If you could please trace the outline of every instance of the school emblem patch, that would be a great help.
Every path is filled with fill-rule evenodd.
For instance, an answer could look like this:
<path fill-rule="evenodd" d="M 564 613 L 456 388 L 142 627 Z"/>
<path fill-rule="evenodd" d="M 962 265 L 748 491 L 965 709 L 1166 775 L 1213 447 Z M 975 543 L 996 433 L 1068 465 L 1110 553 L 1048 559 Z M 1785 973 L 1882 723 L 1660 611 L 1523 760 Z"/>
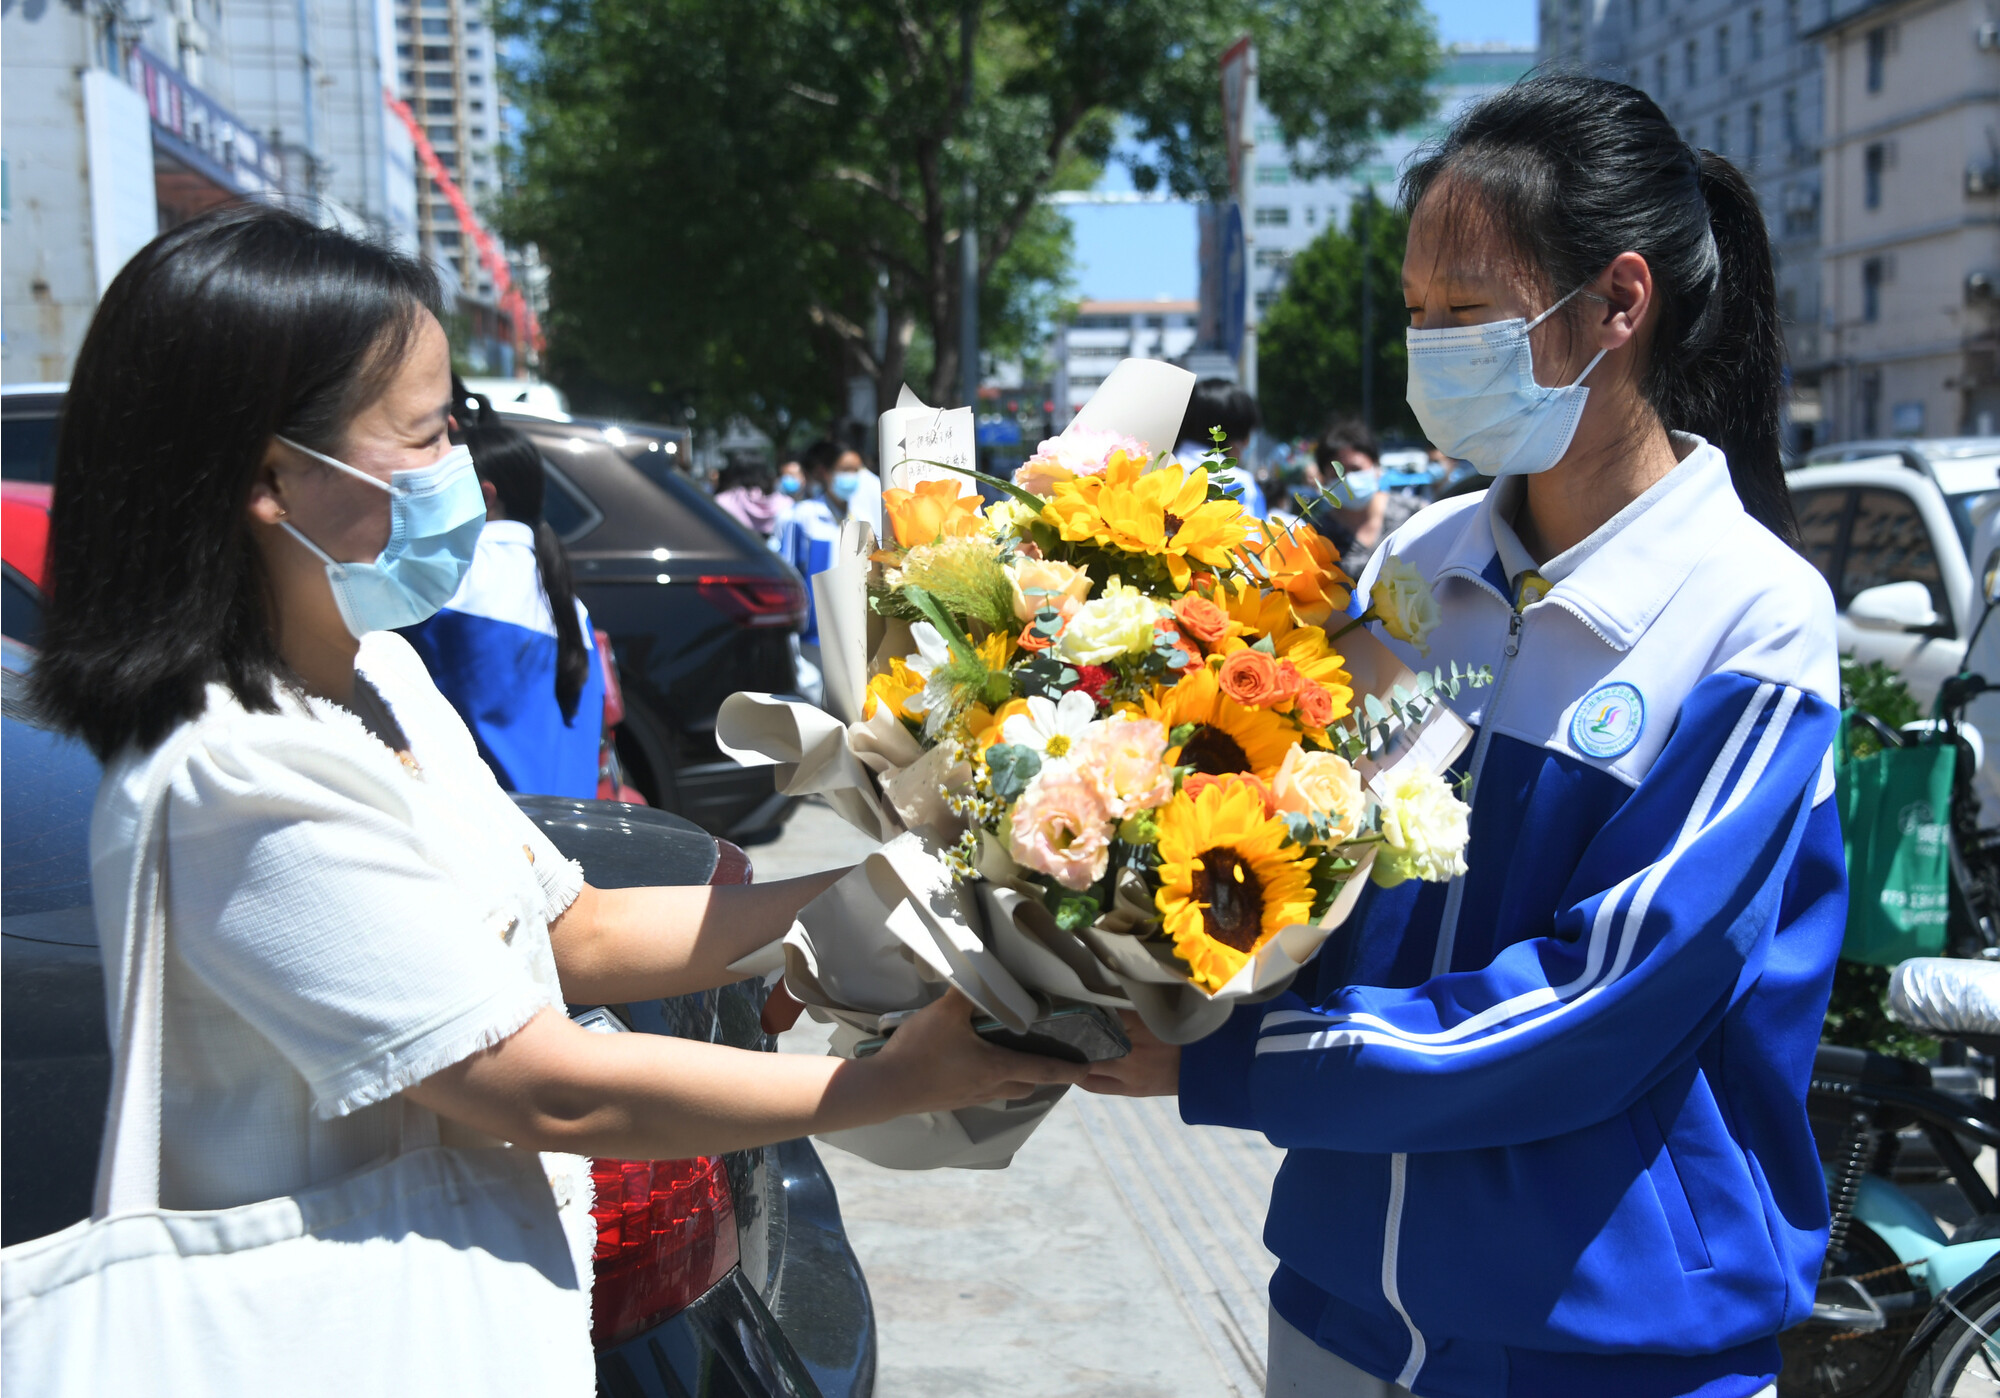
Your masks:
<path fill-rule="evenodd" d="M 1637 743 L 1644 725 L 1645 709 L 1643 696 L 1632 684 L 1614 681 L 1592 690 L 1576 707 L 1569 728 L 1570 745 L 1581 754 L 1600 760 L 1615 759 L 1630 751 Z"/>

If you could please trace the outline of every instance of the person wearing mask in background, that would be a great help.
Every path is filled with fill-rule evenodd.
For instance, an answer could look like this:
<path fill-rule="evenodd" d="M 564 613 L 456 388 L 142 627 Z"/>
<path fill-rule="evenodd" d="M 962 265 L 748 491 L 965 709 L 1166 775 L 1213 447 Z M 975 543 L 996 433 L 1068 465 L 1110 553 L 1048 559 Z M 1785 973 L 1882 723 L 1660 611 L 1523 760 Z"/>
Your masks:
<path fill-rule="evenodd" d="M 1828 1188 L 1805 1103 L 1847 915 L 1846 875 L 1830 754 L 1841 714 L 1833 596 L 1800 544 L 1779 450 L 1785 367 L 1768 233 L 1753 190 L 1726 158 L 1691 147 L 1654 100 L 1632 87 L 1577 73 L 1529 78 L 1471 107 L 1403 175 L 1409 405 L 1428 439 L 1493 479 L 1489 489 L 1430 507 L 1388 539 L 1355 591 L 1389 578 L 1430 609 L 1429 655 L 1495 672 L 1447 702 L 1475 734 L 1452 772 L 1469 790 L 1469 844 L 1432 867 L 1455 878 L 1369 887 L 1336 938 L 1280 997 L 1241 1009 L 1214 1035 L 1179 1049 L 1131 1021 L 1132 1055 L 1099 1065 L 1086 1087 L 1178 1094 L 1187 1122 L 1257 1130 L 1287 1149 L 1263 1234 L 1275 1250 L 1267 1394 L 1329 1398 L 1394 1395 L 1774 1398 L 1782 1332 L 1812 1315 L 1829 1230 Z M 1414 644 L 1383 637 L 1406 665 L 1426 665 Z"/>
<path fill-rule="evenodd" d="M 1307 517 L 1340 551 L 1342 569 L 1357 579 L 1380 542 L 1417 512 L 1421 503 L 1407 493 L 1382 489 L 1376 437 L 1359 419 L 1335 419 L 1315 447 L 1317 473 L 1325 484 L 1324 493 L 1308 507 Z"/>
<path fill-rule="evenodd" d="M 817 671 L 819 655 L 816 606 L 809 579 L 831 566 L 848 505 L 858 491 L 859 455 L 824 438 L 809 445 L 798 457 L 803 489 L 790 510 L 778 521 L 771 546 L 807 580 L 808 614 L 798 639 L 805 658 Z M 847 471 L 836 471 L 836 465 L 852 461 Z"/>
<path fill-rule="evenodd" d="M 722 471 L 714 498 L 716 504 L 760 538 L 769 539 L 785 506 L 784 497 L 773 489 L 772 473 L 766 462 L 758 461 L 731 464 Z"/>
<path fill-rule="evenodd" d="M 517 429 L 497 424 L 465 428 L 457 439 L 469 448 L 487 511 L 471 566 L 454 594 L 435 615 L 402 631 L 440 690 L 471 731 L 480 754 L 506 791 L 588 799 L 597 796 L 605 685 L 588 612 L 574 594 L 567 552 L 542 514 L 545 485 L 542 457 L 532 440 Z"/>
<path fill-rule="evenodd" d="M 1249 393 L 1229 379 L 1211 378 L 1199 381 L 1192 392 L 1174 452 L 1175 459 L 1188 471 L 1200 466 L 1205 455 L 1219 448 L 1231 457 L 1231 465 L 1211 471 L 1210 480 L 1222 486 L 1252 517 L 1263 518 L 1267 512 L 1265 496 L 1254 475 L 1241 462 L 1241 453 L 1247 450 L 1259 422 L 1256 403 Z M 1216 443 L 1211 432 L 1217 427 L 1225 434 L 1222 443 Z"/>

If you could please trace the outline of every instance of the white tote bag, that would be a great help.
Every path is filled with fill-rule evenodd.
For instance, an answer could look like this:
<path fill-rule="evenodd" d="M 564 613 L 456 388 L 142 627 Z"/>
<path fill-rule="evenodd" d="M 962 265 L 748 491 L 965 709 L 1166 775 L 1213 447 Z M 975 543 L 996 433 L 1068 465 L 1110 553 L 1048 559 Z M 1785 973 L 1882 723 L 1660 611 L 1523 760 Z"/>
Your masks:
<path fill-rule="evenodd" d="M 378 1394 L 467 1393 L 582 1398 L 595 1390 L 587 1304 L 539 1156 L 520 1149 L 446 1149 L 435 1145 L 435 1119 L 404 1104 L 404 1117 L 425 1122 L 429 1144 L 407 1139 L 388 1159 L 297 1194 L 218 1211 L 171 1211 L 159 1207 L 165 921 L 163 887 L 165 786 L 178 761 L 157 762 L 135 842 L 141 861 L 126 915 L 131 948 L 93 1216 L 65 1230 L 0 1251 L 0 1384 L 9 1398 L 130 1398 L 285 1394 L 287 1398 L 353 1398 Z"/>

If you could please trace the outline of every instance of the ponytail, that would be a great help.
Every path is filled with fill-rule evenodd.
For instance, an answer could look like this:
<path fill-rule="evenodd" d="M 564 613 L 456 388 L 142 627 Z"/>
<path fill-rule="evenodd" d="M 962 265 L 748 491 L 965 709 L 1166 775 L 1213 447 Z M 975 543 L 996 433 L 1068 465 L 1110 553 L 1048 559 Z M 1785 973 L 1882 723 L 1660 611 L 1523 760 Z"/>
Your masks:
<path fill-rule="evenodd" d="M 592 662 L 579 621 L 570 566 L 562 542 L 543 517 L 545 478 L 541 454 L 530 438 L 515 428 L 497 424 L 478 424 L 462 433 L 481 479 L 493 484 L 500 509 L 507 518 L 533 528 L 539 577 L 551 611 L 557 642 L 555 692 L 565 722 L 573 722 Z"/>
<path fill-rule="evenodd" d="M 1673 365 L 1667 421 L 1706 438 L 1726 454 L 1736 492 L 1747 512 L 1796 549 L 1801 539 L 1784 476 L 1780 439 L 1784 354 L 1776 304 L 1775 280 L 1766 227 L 1755 197 L 1739 170 L 1715 152 L 1701 151 L 1699 177 L 1719 261 L 1717 284 L 1702 313 L 1678 347 L 1664 355 L 1656 345 L 1653 360 Z"/>
<path fill-rule="evenodd" d="M 566 723 L 574 720 L 592 660 L 583 638 L 566 550 L 546 519 L 538 519 L 534 526 L 538 570 L 553 614 L 557 640 L 556 695 Z"/>
<path fill-rule="evenodd" d="M 1721 156 L 1691 148 L 1652 99 L 1631 86 L 1579 74 L 1554 73 L 1524 80 L 1473 106 L 1405 173 L 1401 197 L 1410 210 L 1443 178 L 1480 205 L 1473 226 L 1498 232 L 1544 278 L 1555 296 L 1589 283 L 1624 251 L 1642 254 L 1654 277 L 1656 312 L 1641 391 L 1664 427 L 1703 436 L 1726 455 L 1736 493 L 1749 514 L 1794 548 L 1800 541 L 1779 455 L 1783 362 L 1769 240 L 1755 197 L 1740 172 Z"/>

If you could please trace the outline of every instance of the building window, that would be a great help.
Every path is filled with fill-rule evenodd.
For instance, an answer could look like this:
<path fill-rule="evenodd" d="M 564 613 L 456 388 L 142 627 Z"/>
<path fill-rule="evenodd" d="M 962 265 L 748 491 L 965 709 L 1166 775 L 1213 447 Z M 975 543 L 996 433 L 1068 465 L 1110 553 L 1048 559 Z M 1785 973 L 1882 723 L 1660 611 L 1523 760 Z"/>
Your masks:
<path fill-rule="evenodd" d="M 1866 90 L 1870 93 L 1879 93 L 1883 88 L 1884 72 L 1888 50 L 1889 30 L 1887 26 L 1879 26 L 1868 31 L 1865 37 L 1866 51 Z"/>
<path fill-rule="evenodd" d="M 477 46 L 469 46 L 466 50 L 466 59 L 471 62 L 476 62 L 481 60 L 483 56 L 483 51 L 481 47 Z"/>
<path fill-rule="evenodd" d="M 448 20 L 424 18 L 420 25 L 421 33 L 425 36 L 450 36 L 450 25 Z"/>
<path fill-rule="evenodd" d="M 1257 310 L 1261 313 L 1268 310 L 1275 303 L 1280 293 L 1272 289 L 1256 292 L 1255 301 Z"/>
<path fill-rule="evenodd" d="M 469 128 L 469 139 L 473 141 L 484 141 L 486 138 L 486 129 L 482 126 L 473 126 Z"/>
<path fill-rule="evenodd" d="M 1290 208 L 1281 206 L 1259 206 L 1254 211 L 1253 220 L 1254 226 L 1267 227 L 1284 227 L 1290 224 Z"/>
<path fill-rule="evenodd" d="M 484 113 L 484 105 L 483 100 L 475 98 L 471 100 L 466 104 L 469 111 L 473 113 Z"/>
<path fill-rule="evenodd" d="M 1669 59 L 1665 53 L 1661 53 L 1655 60 L 1655 98 L 1664 101 L 1667 94 L 1669 75 Z"/>
<path fill-rule="evenodd" d="M 1857 387 L 1858 435 L 1865 438 L 1879 435 L 1879 410 L 1881 395 L 1881 376 L 1879 370 L 1870 369 L 1861 372 Z"/>
<path fill-rule="evenodd" d="M 1881 288 L 1886 278 L 1886 265 L 1883 258 L 1873 257 L 1865 260 L 1861 266 L 1862 284 L 1862 320 L 1871 324 L 1880 320 L 1881 301 Z"/>
<path fill-rule="evenodd" d="M 1715 149 L 1717 153 L 1726 157 L 1730 155 L 1730 117 L 1726 113 L 1718 116 L 1716 123 Z"/>
<path fill-rule="evenodd" d="M 1291 259 L 1291 252 L 1281 249 L 1260 249 L 1255 253 L 1254 262 L 1257 267 L 1284 269 L 1288 267 Z"/>
<path fill-rule="evenodd" d="M 1748 17 L 1747 26 L 1747 57 L 1750 62 L 1757 62 L 1763 58 L 1763 13 L 1761 9 L 1752 11 Z"/>
<path fill-rule="evenodd" d="M 1256 124 L 1254 140 L 1261 143 L 1282 143 L 1282 133 L 1279 124 L 1274 122 L 1265 122 Z"/>
<path fill-rule="evenodd" d="M 449 89 L 452 85 L 452 76 L 449 72 L 439 71 L 429 71 L 423 74 L 423 85 L 428 88 L 442 88 Z"/>
<path fill-rule="evenodd" d="M 430 98 L 425 100 L 425 112 L 426 116 L 452 115 L 454 110 L 454 104 L 451 99 Z"/>
<path fill-rule="evenodd" d="M 1259 165 L 1255 172 L 1255 181 L 1258 185 L 1271 186 L 1285 185 L 1289 183 L 1290 171 L 1288 166 L 1280 165 Z"/>
<path fill-rule="evenodd" d="M 477 33 L 482 31 L 483 27 L 482 22 L 476 19 L 468 19 L 464 21 L 463 27 L 466 33 Z"/>
<path fill-rule="evenodd" d="M 1746 120 L 1746 143 L 1745 152 L 1747 160 L 1754 163 L 1760 158 L 1763 144 L 1763 109 L 1760 103 L 1752 103 L 1748 109 Z"/>
<path fill-rule="evenodd" d="M 1715 46 L 1716 56 L 1716 70 L 1719 75 L 1729 73 L 1731 58 L 1731 32 L 1727 24 L 1717 27 Z"/>
<path fill-rule="evenodd" d="M 483 86 L 484 78 L 482 74 L 474 72 L 466 74 L 466 81 L 469 86 L 476 87 Z"/>
<path fill-rule="evenodd" d="M 416 84 L 416 75 L 414 71 L 405 69 L 400 74 L 402 86 L 406 89 L 414 88 Z"/>
<path fill-rule="evenodd" d="M 440 46 L 424 46 L 422 50 L 422 57 L 425 62 L 442 63 L 449 63 L 451 59 L 451 51 L 448 47 Z"/>
<path fill-rule="evenodd" d="M 452 142 L 455 138 L 455 132 L 453 127 L 446 125 L 434 125 L 425 127 L 425 133 L 428 139 L 435 145 L 442 142 Z"/>
<path fill-rule="evenodd" d="M 1685 82 L 1691 88 L 1699 83 L 1699 57 L 1698 40 L 1688 40 L 1684 50 Z"/>
<path fill-rule="evenodd" d="M 413 45 L 399 44 L 396 47 L 396 55 L 399 60 L 406 62 L 413 61 Z"/>
<path fill-rule="evenodd" d="M 412 20 L 406 16 L 400 16 L 395 21 L 396 32 L 403 34 L 408 34 L 412 32 Z"/>
<path fill-rule="evenodd" d="M 1864 206 L 1869 209 L 1880 209 L 1882 202 L 1883 173 L 1886 167 L 1887 152 L 1884 144 L 1876 143 L 1864 148 Z"/>

